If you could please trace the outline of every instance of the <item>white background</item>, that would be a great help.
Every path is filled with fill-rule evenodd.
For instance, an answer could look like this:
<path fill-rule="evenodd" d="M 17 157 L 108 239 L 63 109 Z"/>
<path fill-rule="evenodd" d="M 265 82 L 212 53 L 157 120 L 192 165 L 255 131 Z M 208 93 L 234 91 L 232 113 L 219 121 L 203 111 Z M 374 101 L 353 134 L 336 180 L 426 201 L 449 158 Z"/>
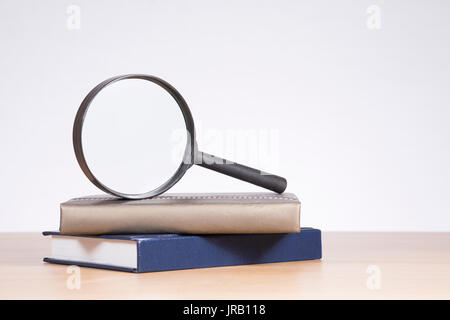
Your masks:
<path fill-rule="evenodd" d="M 288 191 L 296 193 L 302 202 L 302 225 L 332 230 L 450 231 L 450 3 L 446 1 L 206 1 L 24 1 L 0 0 L 0 202 L 0 231 L 40 231 L 57 228 L 59 221 L 59 203 L 73 197 L 100 193 L 84 176 L 76 163 L 71 140 L 72 123 L 80 102 L 91 88 L 108 77 L 128 73 L 145 73 L 159 76 L 173 84 L 187 100 L 197 123 L 205 130 L 273 129 L 279 133 L 279 161 L 277 173 L 289 179 Z M 183 192 L 262 191 L 256 187 L 194 166 L 171 191 Z M 368 29 L 366 8 L 376 4 L 381 10 L 381 29 Z M 68 29 L 66 9 L 74 3 L 81 9 L 80 29 Z"/>

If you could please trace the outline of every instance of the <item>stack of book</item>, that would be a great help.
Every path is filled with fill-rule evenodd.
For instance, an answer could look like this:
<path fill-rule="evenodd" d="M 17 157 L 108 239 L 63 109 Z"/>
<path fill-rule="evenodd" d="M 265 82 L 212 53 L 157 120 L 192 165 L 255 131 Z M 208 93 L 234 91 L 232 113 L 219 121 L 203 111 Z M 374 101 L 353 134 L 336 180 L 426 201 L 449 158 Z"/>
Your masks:
<path fill-rule="evenodd" d="M 44 235 L 51 236 L 52 248 L 50 257 L 43 259 L 47 262 L 137 272 L 141 272 L 222 266 L 287 261 L 321 259 L 321 232 L 317 229 L 300 227 L 300 202 L 293 193 L 278 194 L 270 193 L 234 193 L 232 194 L 165 194 L 151 199 L 137 200 L 127 200 L 106 196 L 96 196 L 76 198 L 61 204 L 60 228 L 59 232 L 44 232 Z"/>

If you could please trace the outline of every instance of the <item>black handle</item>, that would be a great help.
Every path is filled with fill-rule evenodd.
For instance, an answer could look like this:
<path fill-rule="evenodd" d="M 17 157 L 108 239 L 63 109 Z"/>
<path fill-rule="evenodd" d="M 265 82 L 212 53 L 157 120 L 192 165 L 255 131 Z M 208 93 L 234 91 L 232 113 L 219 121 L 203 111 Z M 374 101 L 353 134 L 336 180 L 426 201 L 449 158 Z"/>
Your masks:
<path fill-rule="evenodd" d="M 227 160 L 199 151 L 196 158 L 195 164 L 208 169 L 242 180 L 262 187 L 278 193 L 283 193 L 287 186 L 287 182 L 285 178 L 279 176 L 266 173 L 256 169 Z"/>

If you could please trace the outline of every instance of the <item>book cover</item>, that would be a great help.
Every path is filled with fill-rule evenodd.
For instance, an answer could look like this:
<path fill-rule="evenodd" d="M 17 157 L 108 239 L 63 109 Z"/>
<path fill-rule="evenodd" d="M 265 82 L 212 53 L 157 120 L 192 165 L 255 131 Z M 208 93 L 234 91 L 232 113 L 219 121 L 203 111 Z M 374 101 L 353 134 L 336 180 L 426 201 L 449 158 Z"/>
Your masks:
<path fill-rule="evenodd" d="M 164 234 L 83 236 L 69 235 L 63 235 L 58 232 L 43 232 L 47 236 L 52 236 L 52 255 L 43 259 L 47 262 L 117 270 L 133 272 L 143 272 L 182 269 L 251 264 L 275 262 L 318 259 L 322 258 L 321 239 L 321 231 L 313 228 L 302 228 L 300 233 L 274 234 L 194 235 Z"/>
<path fill-rule="evenodd" d="M 106 234 L 127 234 L 138 233 L 142 234 L 159 233 L 198 234 L 291 233 L 300 231 L 300 202 L 294 194 L 290 193 L 279 194 L 269 193 L 198 193 L 194 194 L 165 194 L 151 199 L 137 200 L 127 200 L 106 196 L 94 196 L 78 198 L 60 204 L 60 233 L 65 234 L 89 234 L 93 235 Z"/>

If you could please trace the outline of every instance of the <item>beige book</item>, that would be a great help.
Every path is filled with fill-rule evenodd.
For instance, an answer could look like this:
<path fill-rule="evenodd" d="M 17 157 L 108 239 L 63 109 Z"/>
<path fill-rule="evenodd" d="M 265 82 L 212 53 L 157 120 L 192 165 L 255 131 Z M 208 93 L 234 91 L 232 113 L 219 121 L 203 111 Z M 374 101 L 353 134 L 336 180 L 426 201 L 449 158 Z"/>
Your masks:
<path fill-rule="evenodd" d="M 164 194 L 151 199 L 137 200 L 127 200 L 115 198 L 111 196 L 92 196 L 72 199 L 61 204 L 60 232 L 64 234 L 84 234 L 88 235 L 105 234 L 156 233 L 211 234 L 254 233 L 287 233 L 300 231 L 300 202 L 294 194 L 290 193 L 279 194 L 271 193 L 198 193 L 196 194 Z"/>

